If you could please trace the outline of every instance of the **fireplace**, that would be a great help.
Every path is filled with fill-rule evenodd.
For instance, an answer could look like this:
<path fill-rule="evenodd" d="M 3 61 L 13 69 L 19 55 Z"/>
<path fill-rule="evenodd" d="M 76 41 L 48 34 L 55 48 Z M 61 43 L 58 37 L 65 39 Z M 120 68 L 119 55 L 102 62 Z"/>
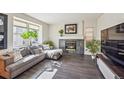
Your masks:
<path fill-rule="evenodd" d="M 66 49 L 76 49 L 76 41 L 66 41 L 65 46 Z"/>
<path fill-rule="evenodd" d="M 71 52 L 72 53 L 76 51 L 76 41 L 71 40 L 67 40 L 65 43 L 65 49 L 67 52 Z"/>
<path fill-rule="evenodd" d="M 83 39 L 59 39 L 59 48 L 62 49 L 63 49 L 64 53 L 69 53 L 80 54 L 84 54 L 84 43 Z"/>

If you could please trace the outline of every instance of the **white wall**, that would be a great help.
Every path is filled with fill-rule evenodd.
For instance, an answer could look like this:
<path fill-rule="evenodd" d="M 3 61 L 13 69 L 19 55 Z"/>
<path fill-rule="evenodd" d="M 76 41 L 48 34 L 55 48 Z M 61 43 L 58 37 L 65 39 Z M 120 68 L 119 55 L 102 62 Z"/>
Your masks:
<path fill-rule="evenodd" d="M 58 32 L 60 29 L 64 29 L 65 30 L 64 26 L 66 25 L 64 24 L 72 24 L 70 23 L 59 24 L 49 25 L 49 40 L 52 40 L 55 44 L 55 45 L 58 49 L 59 45 L 59 39 L 84 39 L 84 35 L 85 29 L 89 27 L 93 27 L 94 28 L 94 32 L 96 32 L 96 23 L 97 23 L 96 19 L 88 19 L 84 21 L 81 20 L 81 21 L 77 23 L 77 34 L 64 34 L 63 38 L 62 36 L 61 38 Z"/>
<path fill-rule="evenodd" d="M 101 35 L 101 33 L 100 35 L 101 30 L 111 27 L 124 22 L 124 13 L 106 13 L 104 14 L 98 18 L 97 23 L 97 34 L 96 32 L 97 39 L 100 39 Z"/>
<path fill-rule="evenodd" d="M 48 40 L 48 24 L 45 23 L 36 19 L 29 16 L 25 14 L 21 13 L 6 13 L 7 16 L 8 14 L 8 39 L 7 37 L 8 41 L 7 45 L 8 43 L 8 48 L 11 49 L 13 49 L 13 19 L 14 15 L 16 17 L 22 18 L 22 19 L 36 23 L 40 25 L 42 25 L 42 31 L 43 29 L 42 35 L 43 39 L 42 37 L 43 42 L 44 40 Z M 42 41 L 41 40 L 41 42 L 42 42 Z"/>
<path fill-rule="evenodd" d="M 49 25 L 48 25 L 44 23 L 43 25 L 42 23 L 42 42 L 45 41 L 49 40 Z"/>
<path fill-rule="evenodd" d="M 65 24 L 54 24 L 54 25 L 49 25 L 49 40 L 52 40 L 57 48 L 59 47 L 59 39 L 83 39 L 83 24 L 82 24 L 82 21 L 78 23 L 76 23 L 77 24 L 77 34 L 65 34 L 62 37 L 60 37 L 60 34 L 58 33 L 59 30 L 62 29 L 65 31 L 65 24 L 68 24 L 68 23 L 65 23 Z M 70 24 L 70 23 L 69 24 Z M 73 24 L 73 23 L 72 23 Z"/>

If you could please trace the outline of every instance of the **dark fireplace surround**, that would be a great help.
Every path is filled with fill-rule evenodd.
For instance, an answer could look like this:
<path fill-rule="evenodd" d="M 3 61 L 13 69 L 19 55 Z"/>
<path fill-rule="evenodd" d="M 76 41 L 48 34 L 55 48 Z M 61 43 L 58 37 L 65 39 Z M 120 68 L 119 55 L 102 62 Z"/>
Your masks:
<path fill-rule="evenodd" d="M 82 39 L 59 39 L 59 47 L 61 50 L 62 48 L 64 52 L 69 53 L 80 54 L 84 54 L 84 40 Z"/>
<path fill-rule="evenodd" d="M 76 50 L 76 41 L 74 40 L 67 40 L 65 43 L 65 49 L 72 49 Z"/>

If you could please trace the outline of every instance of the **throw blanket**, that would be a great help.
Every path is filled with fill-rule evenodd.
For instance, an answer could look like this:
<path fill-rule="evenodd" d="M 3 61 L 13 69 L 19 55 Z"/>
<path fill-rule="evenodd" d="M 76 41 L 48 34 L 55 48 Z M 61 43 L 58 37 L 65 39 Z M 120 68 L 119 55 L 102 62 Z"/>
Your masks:
<path fill-rule="evenodd" d="M 51 58 L 55 55 L 60 55 L 58 54 L 62 55 L 63 54 L 63 50 L 61 49 L 55 49 L 53 50 L 47 50 L 43 51 L 47 54 L 47 56 Z"/>

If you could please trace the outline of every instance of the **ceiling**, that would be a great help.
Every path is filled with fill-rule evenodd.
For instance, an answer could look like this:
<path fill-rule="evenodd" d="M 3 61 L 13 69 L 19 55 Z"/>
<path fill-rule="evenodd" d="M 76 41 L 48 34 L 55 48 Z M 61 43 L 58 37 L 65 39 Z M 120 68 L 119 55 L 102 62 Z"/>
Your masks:
<path fill-rule="evenodd" d="M 96 19 L 103 14 L 101 13 L 27 13 L 27 15 L 28 15 L 42 21 L 47 23 L 50 24 L 55 24 L 70 23 L 76 23 L 82 20 L 93 19 L 95 20 Z"/>

